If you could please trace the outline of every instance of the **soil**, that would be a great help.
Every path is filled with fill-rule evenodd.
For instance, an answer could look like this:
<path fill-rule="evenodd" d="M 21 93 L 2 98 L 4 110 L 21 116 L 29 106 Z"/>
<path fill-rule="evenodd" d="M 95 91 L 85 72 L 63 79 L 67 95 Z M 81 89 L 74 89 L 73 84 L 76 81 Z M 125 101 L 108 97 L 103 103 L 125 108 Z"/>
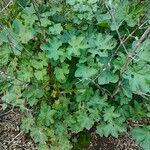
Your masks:
<path fill-rule="evenodd" d="M 21 131 L 19 126 L 20 126 L 22 115 L 16 110 L 10 110 L 2 111 L 0 108 L 0 150 L 37 150 L 36 145 L 30 137 L 30 136 L 26 134 Z M 114 138 L 111 136 L 110 136 L 107 138 L 98 136 L 94 131 L 91 131 L 90 134 L 92 139 L 87 149 L 85 150 L 142 150 L 139 145 L 135 144 L 135 142 L 132 138 L 128 133 L 122 133 L 117 137 L 119 138 Z M 80 149 L 83 150 L 83 148 Z"/>
<path fill-rule="evenodd" d="M 16 110 L 7 110 L 4 112 L 0 111 L 0 150 L 36 150 L 36 145 L 30 137 L 26 134 L 21 131 L 19 126 L 20 126 L 22 115 Z"/>
<path fill-rule="evenodd" d="M 142 149 L 139 145 L 135 144 L 135 142 L 132 138 L 128 133 L 122 133 L 117 137 L 119 138 L 115 138 L 111 136 L 107 137 L 109 138 L 101 137 L 99 136 L 94 133 L 91 134 L 93 134 L 91 143 L 88 149 L 86 150 L 142 150 Z"/>

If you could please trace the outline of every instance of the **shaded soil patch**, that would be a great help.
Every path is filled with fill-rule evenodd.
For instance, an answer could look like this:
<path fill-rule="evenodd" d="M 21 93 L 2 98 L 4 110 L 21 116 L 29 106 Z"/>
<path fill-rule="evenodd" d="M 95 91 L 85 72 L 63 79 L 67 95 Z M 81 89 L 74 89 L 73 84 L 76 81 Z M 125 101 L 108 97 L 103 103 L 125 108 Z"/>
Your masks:
<path fill-rule="evenodd" d="M 128 133 L 122 133 L 117 137 L 119 138 L 115 138 L 111 136 L 110 136 L 107 138 L 98 136 L 98 135 L 93 132 L 92 134 L 91 132 L 92 136 L 92 140 L 90 145 L 88 149 L 86 150 L 142 150 L 139 145 L 135 144 L 135 142 L 132 138 Z"/>

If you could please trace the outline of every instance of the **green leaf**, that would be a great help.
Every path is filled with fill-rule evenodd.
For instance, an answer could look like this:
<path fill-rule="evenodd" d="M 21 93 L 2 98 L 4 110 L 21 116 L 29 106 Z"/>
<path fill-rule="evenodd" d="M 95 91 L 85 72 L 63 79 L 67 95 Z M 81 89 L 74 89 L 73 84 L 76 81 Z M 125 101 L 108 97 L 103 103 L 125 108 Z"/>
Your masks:
<path fill-rule="evenodd" d="M 144 92 L 150 92 L 150 78 L 149 73 L 150 75 L 150 69 L 149 65 L 144 65 L 146 64 L 141 65 L 139 64 L 138 66 L 134 66 L 134 68 L 130 68 L 130 70 L 127 70 L 124 76 L 125 78 L 129 80 L 129 85 L 131 89 L 131 91 L 138 93 L 142 92 L 146 93 Z"/>
<path fill-rule="evenodd" d="M 41 104 L 40 113 L 38 117 L 38 120 L 39 124 L 48 126 L 54 123 L 54 119 L 53 116 L 55 115 L 56 111 L 52 109 L 51 108 L 50 106 L 43 102 Z"/>
<path fill-rule="evenodd" d="M 100 124 L 98 127 L 97 125 L 96 133 L 98 133 L 102 138 L 102 136 L 109 137 L 107 136 L 111 135 L 116 138 L 117 138 L 119 133 L 121 132 L 125 132 L 126 130 L 124 126 L 121 125 L 123 124 L 113 123 L 115 124 L 111 123 L 107 123 L 109 124 L 104 123 Z"/>
<path fill-rule="evenodd" d="M 123 94 L 129 98 L 132 98 L 132 92 L 128 82 L 123 82 L 122 91 L 123 89 Z"/>
<path fill-rule="evenodd" d="M 43 128 L 39 127 L 33 127 L 35 128 L 31 128 L 31 134 L 30 132 L 31 137 L 36 141 L 34 142 L 39 142 L 40 144 L 45 145 L 47 140 L 48 140 L 46 135 L 43 130 Z"/>
<path fill-rule="evenodd" d="M 110 13 L 113 13 L 114 19 L 113 21 L 109 20 L 108 21 L 111 25 L 111 29 L 114 30 L 119 29 L 119 27 L 124 23 L 122 22 L 126 22 L 128 26 L 133 27 L 135 26 L 138 21 L 138 18 L 139 20 L 141 14 L 143 13 L 144 9 L 135 3 L 133 3 L 127 0 L 124 0 L 123 3 L 120 0 L 116 2 L 115 1 L 109 2 L 111 3 L 106 2 L 111 9 L 114 10 Z"/>
<path fill-rule="evenodd" d="M 133 129 L 132 129 L 131 133 L 134 139 L 136 139 L 137 144 L 141 144 L 139 145 L 145 150 L 149 150 L 150 148 L 150 126 L 144 126 L 143 128 L 137 127 L 136 127 Z"/>
<path fill-rule="evenodd" d="M 1 97 L 3 98 L 1 98 L 3 102 L 7 104 L 11 104 L 13 107 L 16 106 L 20 107 L 24 107 L 24 104 L 25 100 L 21 98 L 22 94 L 21 96 L 21 89 L 18 89 L 18 87 L 13 87 L 15 88 L 11 90 L 13 91 L 6 92 L 6 94 Z"/>
<path fill-rule="evenodd" d="M 11 48 L 8 44 L 4 44 L 1 46 L 0 53 L 0 67 L 7 65 L 7 64 L 9 61 L 10 56 L 11 52 Z"/>
<path fill-rule="evenodd" d="M 31 60 L 31 65 L 36 69 L 42 69 L 43 68 L 43 64 L 40 62 L 34 59 L 35 60 Z"/>
<path fill-rule="evenodd" d="M 65 82 L 66 81 L 66 77 L 65 74 L 66 76 L 69 72 L 69 65 L 64 63 L 63 63 L 61 67 L 55 67 L 54 73 L 56 77 L 57 80 L 61 82 Z"/>
<path fill-rule="evenodd" d="M 66 4 L 67 3 L 70 5 L 74 5 L 76 1 L 77 0 L 66 0 Z"/>
<path fill-rule="evenodd" d="M 17 4 L 18 3 L 23 7 L 24 7 L 28 4 L 28 0 L 16 0 Z"/>
<path fill-rule="evenodd" d="M 30 81 L 33 76 L 33 70 L 29 65 L 27 66 L 24 64 L 21 66 L 20 66 L 19 70 L 20 69 L 17 73 L 17 77 L 21 80 L 25 82 L 30 82 Z"/>
<path fill-rule="evenodd" d="M 0 33 L 0 44 L 1 46 L 3 42 L 7 42 L 8 40 L 6 32 L 7 32 L 7 28 L 4 28 Z"/>
<path fill-rule="evenodd" d="M 22 43 L 26 43 L 34 37 L 33 34 L 32 30 L 27 26 L 23 25 L 21 21 L 16 19 L 15 21 L 14 19 L 13 25 L 16 30 L 16 34 L 18 34 L 20 38 L 20 40 Z"/>
<path fill-rule="evenodd" d="M 73 55 L 78 56 L 81 54 L 81 50 L 84 50 L 88 48 L 88 45 L 86 44 L 84 40 L 85 38 L 81 36 L 78 37 L 74 36 L 72 37 L 71 38 L 69 42 L 68 42 L 70 46 L 69 46 L 67 50 L 68 50 L 68 55 L 71 56 Z"/>
<path fill-rule="evenodd" d="M 5 110 L 7 110 L 5 109 L 9 106 L 5 103 L 2 104 L 2 109 Z"/>
<path fill-rule="evenodd" d="M 39 52 L 37 58 L 34 59 L 30 61 L 30 64 L 36 69 L 43 69 L 43 68 L 48 66 L 48 59 L 47 59 L 45 54 L 43 52 Z"/>
<path fill-rule="evenodd" d="M 26 7 L 23 11 L 23 13 L 30 15 L 35 13 L 35 10 L 33 4 L 29 5 L 31 6 Z"/>
<path fill-rule="evenodd" d="M 85 64 L 80 64 L 77 69 L 75 73 L 75 77 L 82 77 L 84 79 L 89 78 L 93 76 L 98 73 L 98 70 L 94 68 L 83 65 Z"/>
<path fill-rule="evenodd" d="M 104 121 L 112 122 L 113 120 L 114 119 L 120 117 L 120 115 L 119 114 L 114 112 L 115 107 L 111 106 L 113 107 L 107 108 L 105 109 L 103 117 L 104 119 Z"/>
<path fill-rule="evenodd" d="M 45 77 L 47 73 L 46 69 L 41 69 L 43 70 L 36 70 L 34 73 L 35 78 L 38 80 L 44 80 L 44 75 Z"/>
<path fill-rule="evenodd" d="M 101 110 L 106 107 L 107 105 L 108 107 L 108 103 L 106 102 L 107 98 L 106 94 L 105 96 L 100 96 L 99 93 L 98 89 L 92 97 L 91 97 L 90 101 L 87 102 L 87 106 L 91 108 L 92 106 L 92 110 L 93 109 L 97 108 L 99 111 L 103 111 Z"/>
<path fill-rule="evenodd" d="M 83 110 L 84 111 L 80 110 L 79 110 L 76 115 L 77 115 L 77 122 L 82 126 L 80 127 L 84 129 L 85 128 L 89 130 L 93 125 L 93 118 L 90 118 L 90 116 L 88 116 L 86 112 Z"/>
<path fill-rule="evenodd" d="M 30 114 L 28 114 L 28 117 L 22 119 L 21 128 L 23 130 L 27 133 L 30 131 L 34 123 L 34 119 L 32 115 Z"/>
<path fill-rule="evenodd" d="M 56 38 L 52 38 L 54 39 L 49 39 L 45 44 L 41 45 L 41 49 L 45 52 L 46 52 L 48 58 L 53 58 L 51 59 L 58 60 L 59 59 L 59 55 L 62 53 L 59 51 L 59 47 L 62 45 L 62 42 Z"/>
<path fill-rule="evenodd" d="M 147 110 L 145 109 L 143 109 L 143 103 L 139 103 L 138 101 L 134 101 L 134 106 L 132 107 L 130 107 L 129 111 L 132 116 L 133 119 L 135 120 L 139 120 L 145 117 L 147 112 Z"/>
<path fill-rule="evenodd" d="M 18 35 L 18 33 L 13 32 L 13 29 L 11 28 L 5 28 L 1 31 L 0 36 L 1 39 L 2 37 L 2 41 L 0 41 L 1 44 L 4 42 L 9 44 L 11 47 L 12 52 L 16 55 L 20 55 L 23 49 L 23 47 L 21 43 L 20 42 L 19 43 L 20 39 Z"/>
<path fill-rule="evenodd" d="M 145 42 L 141 44 L 141 46 L 137 49 L 137 53 L 140 60 L 143 60 L 147 62 L 150 62 L 149 55 L 150 57 L 150 40 L 146 40 Z"/>
<path fill-rule="evenodd" d="M 150 106 L 147 106 L 148 114 L 147 112 L 147 117 L 149 117 L 150 119 Z"/>
<path fill-rule="evenodd" d="M 112 73 L 108 70 L 105 70 L 101 72 L 98 78 L 98 83 L 101 85 L 107 84 L 111 82 L 114 83 L 116 83 L 118 80 L 118 75 L 114 73 Z"/>
<path fill-rule="evenodd" d="M 128 0 L 125 0 L 122 4 L 121 1 L 118 1 L 118 3 L 113 2 L 112 4 L 109 5 L 111 8 L 115 10 L 114 12 L 113 10 L 113 13 L 115 20 L 112 21 L 111 28 L 112 30 L 116 30 L 117 29 L 121 26 L 127 15 L 129 10 L 129 4 Z M 113 5 L 113 3 L 116 4 L 117 5 Z"/>
<path fill-rule="evenodd" d="M 86 85 L 84 85 L 80 87 L 76 87 L 78 88 L 78 91 L 76 93 L 76 101 L 79 102 L 86 102 L 90 101 L 91 97 L 93 94 L 93 89 L 91 87 L 87 86 L 85 87 L 87 88 L 83 87 Z"/>
<path fill-rule="evenodd" d="M 105 28 L 109 27 L 109 26 L 108 22 L 105 21 L 103 22 L 98 23 L 99 26 Z"/>
<path fill-rule="evenodd" d="M 30 106 L 36 105 L 38 101 L 40 101 L 44 95 L 44 89 L 40 88 L 38 88 L 35 86 L 31 86 L 27 88 L 22 94 L 23 97 L 27 99 L 27 103 L 28 102 Z"/>
<path fill-rule="evenodd" d="M 50 149 L 48 145 L 44 144 L 40 144 L 38 147 L 38 150 L 49 150 Z"/>
<path fill-rule="evenodd" d="M 115 58 L 113 62 L 114 70 L 120 70 L 127 60 L 126 56 L 125 55 L 125 54 L 119 52 L 117 54 L 118 56 L 119 57 Z"/>
<path fill-rule="evenodd" d="M 41 20 L 41 26 L 46 27 L 49 25 L 51 25 L 52 22 L 47 18 L 46 17 L 44 18 L 39 19 Z"/>
<path fill-rule="evenodd" d="M 95 36 L 94 34 L 92 38 L 90 38 L 88 42 L 89 42 L 90 47 L 89 52 L 92 53 L 92 57 L 95 57 L 95 55 L 99 55 L 101 57 L 108 57 L 108 51 L 106 50 L 113 50 L 111 49 L 115 48 L 116 44 L 117 44 L 115 40 L 114 38 L 113 40 L 113 36 L 101 34 L 102 33 L 99 33 Z"/>
<path fill-rule="evenodd" d="M 129 112 L 130 106 L 128 105 L 121 105 L 121 106 L 117 108 L 116 113 L 117 111 L 118 115 L 119 113 L 122 118 L 122 119 L 126 120 L 125 119 L 131 116 L 130 110 Z"/>
<path fill-rule="evenodd" d="M 49 28 L 48 34 L 49 32 L 49 34 L 53 34 L 58 35 L 62 32 L 63 28 L 59 22 L 58 24 L 54 24 L 54 26 L 50 27 Z"/>
<path fill-rule="evenodd" d="M 84 128 L 89 129 L 93 126 L 93 119 L 95 119 L 91 117 L 93 116 L 88 115 L 88 114 L 85 109 L 81 109 L 77 111 L 74 113 L 74 114 L 67 117 L 68 124 L 70 128 L 70 130 L 77 133 L 83 130 Z"/>
<path fill-rule="evenodd" d="M 131 97 L 127 97 L 122 93 L 124 92 L 120 92 L 118 97 L 116 97 L 116 101 L 120 101 L 120 105 L 130 104 L 128 103 L 133 99 Z"/>

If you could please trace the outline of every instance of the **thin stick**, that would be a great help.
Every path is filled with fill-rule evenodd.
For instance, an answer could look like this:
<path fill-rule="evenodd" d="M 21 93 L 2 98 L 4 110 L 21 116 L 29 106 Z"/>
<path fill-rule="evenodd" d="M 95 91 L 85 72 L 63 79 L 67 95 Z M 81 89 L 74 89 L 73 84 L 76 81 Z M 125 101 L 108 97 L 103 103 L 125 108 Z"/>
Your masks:
<path fill-rule="evenodd" d="M 7 78 L 12 78 L 12 80 L 16 80 L 15 79 L 23 83 L 28 84 L 29 84 L 29 82 L 23 81 L 20 79 L 15 77 L 15 78 L 12 76 L 3 71 L 0 71 L 0 75 L 4 74 L 6 77 Z"/>
<path fill-rule="evenodd" d="M 102 87 L 93 80 L 89 78 L 86 80 L 88 80 L 96 86 L 102 93 L 103 94 L 105 94 L 106 91 L 111 97 L 111 93 L 106 89 Z"/>
<path fill-rule="evenodd" d="M 114 23 L 116 29 L 115 29 L 118 35 L 118 36 L 120 43 L 123 47 L 127 55 L 128 53 L 128 52 L 121 37 L 120 33 L 117 27 L 117 25 L 114 14 L 113 15 L 113 11 L 111 5 L 109 10 L 108 6 L 106 6 L 111 16 Z"/>
<path fill-rule="evenodd" d="M 17 41 L 9 31 L 6 27 L 3 27 L 5 26 L 1 23 L 0 22 L 0 27 L 3 29 L 7 30 L 7 31 L 9 35 L 9 36 L 7 34 L 7 37 L 8 41 L 11 46 L 12 48 L 12 46 L 18 50 L 18 51 L 23 52 L 19 50 L 10 39 L 9 37 L 10 35 L 11 37 L 11 38 L 17 42 L 17 44 L 22 46 L 22 48 L 29 54 L 25 54 L 28 55 L 30 58 L 33 57 L 31 53 L 21 44 L 19 44 L 21 43 Z"/>
<path fill-rule="evenodd" d="M 0 145 L 5 149 L 3 150 L 7 150 L 4 145 L 0 142 Z"/>
<path fill-rule="evenodd" d="M 9 145 L 14 142 L 14 140 L 20 136 L 23 132 L 23 131 L 19 132 L 8 144 Z"/>
<path fill-rule="evenodd" d="M 40 15 L 35 5 L 35 1 L 33 0 L 32 2 L 36 15 L 38 19 L 38 21 L 40 25 L 41 26 L 42 26 L 41 23 Z"/>
<path fill-rule="evenodd" d="M 14 2 L 11 0 L 9 2 L 0 12 L 1 14 L 6 8 L 7 10 L 7 6 L 8 8 L 10 4 Z"/>
<path fill-rule="evenodd" d="M 11 112 L 13 111 L 11 110 L 8 111 L 4 113 L 0 114 L 0 117 L 4 116 L 10 113 Z"/>
<path fill-rule="evenodd" d="M 141 37 L 137 42 L 137 43 L 134 48 L 133 47 L 132 54 L 133 54 L 139 46 L 145 39 L 149 34 L 150 32 L 150 25 Z"/>
<path fill-rule="evenodd" d="M 120 90 L 122 85 L 122 80 L 121 82 L 122 78 L 122 77 L 124 73 L 126 70 L 126 69 L 133 59 L 134 57 L 133 56 L 135 52 L 140 45 L 145 39 L 149 34 L 150 32 L 150 25 L 141 37 L 137 42 L 137 43 L 131 51 L 132 51 L 130 55 L 128 55 L 127 60 L 123 66 L 120 71 L 119 79 L 117 88 L 112 95 L 112 99 L 115 95 L 117 95 Z"/>
<path fill-rule="evenodd" d="M 133 35 L 137 30 L 142 28 L 143 25 L 147 23 L 147 21 L 145 21 L 145 22 L 141 24 L 138 28 L 134 29 L 128 36 L 128 37 L 123 40 L 123 43 L 125 43 L 129 38 L 133 36 Z M 113 59 L 115 55 L 116 55 L 118 51 L 121 46 L 121 42 L 115 51 L 112 55 L 110 59 L 106 68 L 107 68 Z"/>
<path fill-rule="evenodd" d="M 35 10 L 35 13 L 38 19 L 38 21 L 40 25 L 41 31 L 44 36 L 44 39 L 45 39 L 45 32 L 42 26 L 42 23 L 40 18 L 40 15 L 37 8 L 36 8 L 36 4 L 37 4 L 35 0 L 33 0 L 32 4 L 33 4 L 34 10 Z M 36 4 L 35 3 L 36 3 Z"/>
<path fill-rule="evenodd" d="M 127 66 L 129 65 L 133 58 L 133 56 L 136 50 L 148 35 L 150 32 L 150 25 L 141 37 L 137 42 L 137 43 L 132 50 L 132 52 L 130 56 L 128 56 L 126 63 L 125 63 L 120 72 L 120 76 L 122 77 L 122 76 L 125 71 Z"/>

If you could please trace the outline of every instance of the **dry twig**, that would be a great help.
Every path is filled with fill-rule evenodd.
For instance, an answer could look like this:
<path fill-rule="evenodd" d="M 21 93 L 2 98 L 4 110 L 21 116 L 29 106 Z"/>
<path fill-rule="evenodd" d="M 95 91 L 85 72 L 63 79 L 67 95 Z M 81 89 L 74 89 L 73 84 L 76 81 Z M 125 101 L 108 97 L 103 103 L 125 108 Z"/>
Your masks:
<path fill-rule="evenodd" d="M 14 140 L 20 136 L 23 132 L 23 131 L 19 132 L 8 144 L 9 145 L 14 142 Z"/>
<path fill-rule="evenodd" d="M 9 7 L 13 2 L 14 1 L 10 0 L 8 3 L 0 12 L 1 13 Z"/>
<path fill-rule="evenodd" d="M 128 53 L 128 52 L 125 46 L 119 31 L 117 25 L 116 20 L 114 15 L 113 10 L 111 6 L 110 4 L 109 8 L 110 6 L 110 10 L 108 7 L 109 6 L 106 6 L 108 10 L 109 14 L 110 13 L 113 23 L 114 21 L 115 29 L 116 30 L 120 43 L 124 49 L 124 50 L 126 53 L 127 55 Z"/>
<path fill-rule="evenodd" d="M 134 54 L 137 49 L 140 45 L 148 36 L 150 32 L 150 25 L 141 37 L 137 42 L 137 43 L 133 48 L 131 51 L 131 54 L 127 56 L 127 60 L 123 66 L 120 71 L 118 84 L 117 88 L 112 95 L 112 99 L 115 95 L 117 95 L 120 90 L 122 86 L 122 77 L 124 73 L 126 70 L 126 69 L 133 59 L 134 58 Z"/>

